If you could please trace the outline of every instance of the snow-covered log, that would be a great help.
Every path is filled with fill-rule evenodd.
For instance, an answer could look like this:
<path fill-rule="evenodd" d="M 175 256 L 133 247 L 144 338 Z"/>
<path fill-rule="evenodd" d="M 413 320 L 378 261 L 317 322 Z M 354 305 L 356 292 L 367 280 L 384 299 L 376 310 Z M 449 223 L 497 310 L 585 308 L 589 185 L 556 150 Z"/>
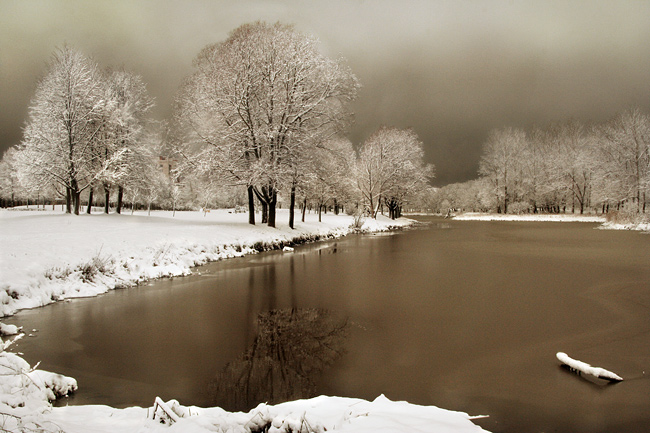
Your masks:
<path fill-rule="evenodd" d="M 556 355 L 557 359 L 572 370 L 579 373 L 583 373 L 597 377 L 597 378 L 616 382 L 623 381 L 623 378 L 612 372 L 599 367 L 592 367 L 591 365 L 581 361 L 573 359 L 563 352 L 558 352 Z"/>

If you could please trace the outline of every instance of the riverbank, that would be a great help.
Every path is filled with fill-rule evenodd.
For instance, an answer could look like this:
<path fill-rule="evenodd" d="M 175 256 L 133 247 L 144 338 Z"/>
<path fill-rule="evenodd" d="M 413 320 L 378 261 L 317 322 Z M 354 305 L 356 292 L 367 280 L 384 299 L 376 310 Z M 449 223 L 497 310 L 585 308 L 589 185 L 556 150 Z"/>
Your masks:
<path fill-rule="evenodd" d="M 526 221 L 549 222 L 577 222 L 606 223 L 605 217 L 596 215 L 562 214 L 505 214 L 483 213 L 463 213 L 453 217 L 454 220 L 469 221 Z"/>
<path fill-rule="evenodd" d="M 288 210 L 278 210 L 278 228 L 271 228 L 263 224 L 249 225 L 247 213 L 235 213 L 230 210 L 214 210 L 210 212 L 176 212 L 156 211 L 149 214 L 137 211 L 134 215 L 98 214 L 73 216 L 56 211 L 1 210 L 0 215 L 1 262 L 0 275 L 0 316 L 9 316 L 22 309 L 39 307 L 54 302 L 70 298 L 95 296 L 112 289 L 129 287 L 151 279 L 188 275 L 193 267 L 213 261 L 253 254 L 266 250 L 283 248 L 306 242 L 344 236 L 356 230 L 353 216 L 324 214 L 320 223 L 316 214 L 307 214 L 305 223 L 297 221 L 293 230 L 288 227 Z M 377 220 L 365 219 L 359 230 L 365 232 L 384 231 L 413 224 L 413 220 L 402 218 L 394 221 L 380 215 Z"/>
<path fill-rule="evenodd" d="M 66 215 L 56 211 L 4 211 L 0 212 L 1 263 L 0 274 L 0 298 L 3 316 L 7 317 L 21 309 L 38 307 L 69 298 L 96 296 L 112 289 L 132 286 L 150 279 L 190 274 L 192 267 L 216 260 L 241 256 L 271 249 L 285 249 L 289 254 L 294 244 L 340 237 L 356 231 L 371 232 L 385 231 L 411 225 L 415 221 L 404 218 L 395 221 L 380 216 L 377 220 L 365 219 L 360 229 L 355 227 L 353 216 L 324 214 L 320 223 L 316 214 L 308 214 L 305 223 L 297 222 L 295 231 L 281 223 L 275 228 L 248 225 L 247 214 L 222 210 L 207 212 L 152 212 L 150 216 L 142 212 L 131 215 Z M 48 402 L 76 390 L 78 383 L 72 378 L 39 370 L 8 350 L 17 328 L 3 324 L 4 338 L 0 352 L 0 410 L 3 415 L 2 431 L 26 431 L 107 432 L 174 431 L 193 432 L 226 431 L 239 432 L 262 431 L 286 432 L 301 431 L 320 432 L 336 428 L 341 431 L 368 431 L 388 427 L 394 432 L 421 431 L 477 432 L 483 430 L 472 423 L 469 415 L 437 408 L 390 401 L 381 396 L 373 402 L 335 397 L 324 397 L 272 406 L 262 405 L 248 413 L 230 413 L 217 408 L 184 407 L 169 401 L 168 415 L 159 407 L 154 421 L 154 408 L 115 409 L 107 406 L 81 406 L 52 408 Z M 277 221 L 288 220 L 287 211 L 280 210 Z M 17 336 L 28 338 L 34 330 L 24 330 Z"/>
<path fill-rule="evenodd" d="M 468 212 L 454 216 L 453 219 L 463 221 L 526 221 L 549 222 L 578 222 L 601 223 L 600 229 L 609 230 L 630 230 L 635 231 L 650 232 L 650 222 L 624 223 L 612 221 L 607 221 L 606 217 L 601 215 L 559 214 L 523 214 L 519 215 L 509 214 L 477 213 L 472 213 Z"/>

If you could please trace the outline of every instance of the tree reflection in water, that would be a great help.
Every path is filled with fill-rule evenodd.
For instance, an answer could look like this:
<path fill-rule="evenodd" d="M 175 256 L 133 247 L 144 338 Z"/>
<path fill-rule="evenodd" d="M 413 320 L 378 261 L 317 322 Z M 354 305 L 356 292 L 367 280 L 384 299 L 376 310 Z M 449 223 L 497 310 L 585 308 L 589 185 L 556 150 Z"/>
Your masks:
<path fill-rule="evenodd" d="M 340 357 L 344 351 L 344 340 L 348 331 L 348 323 L 325 310 L 295 308 L 291 309 L 278 309 L 260 313 L 257 319 L 257 333 L 251 346 L 236 360 L 226 365 L 214 382 L 212 388 L 215 395 L 215 404 L 227 410 L 248 410 L 262 402 L 267 402 L 272 404 L 290 400 L 313 397 L 315 393 L 315 382 L 323 371 Z"/>

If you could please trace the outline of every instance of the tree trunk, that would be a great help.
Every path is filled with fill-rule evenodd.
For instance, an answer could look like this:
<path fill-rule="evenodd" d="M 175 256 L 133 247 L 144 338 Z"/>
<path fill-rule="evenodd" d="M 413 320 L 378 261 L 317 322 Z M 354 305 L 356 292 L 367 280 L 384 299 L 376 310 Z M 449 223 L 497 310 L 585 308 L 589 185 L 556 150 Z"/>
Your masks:
<path fill-rule="evenodd" d="M 255 213 L 254 196 L 253 187 L 254 186 L 250 185 L 247 187 L 248 197 L 248 204 L 249 220 L 249 224 L 254 225 L 255 225 Z"/>
<path fill-rule="evenodd" d="M 291 229 L 294 229 L 294 221 L 295 199 L 295 192 L 296 190 L 295 185 L 292 185 L 291 190 L 290 196 L 289 217 L 289 225 Z"/>
<path fill-rule="evenodd" d="M 94 189 L 90 187 L 89 192 L 88 203 L 87 210 L 87 214 L 91 214 L 92 205 L 93 201 Z"/>
<path fill-rule="evenodd" d="M 77 191 L 71 191 L 72 198 L 74 210 L 74 215 L 79 215 L 80 211 L 80 193 Z"/>
<path fill-rule="evenodd" d="M 65 213 L 67 214 L 71 214 L 72 212 L 72 193 L 70 188 L 66 186 L 66 196 Z"/>
<path fill-rule="evenodd" d="M 253 187 L 253 191 L 255 195 L 259 201 L 262 207 L 262 219 L 261 221 L 263 224 L 268 222 L 268 203 L 266 200 L 266 198 L 257 188 Z"/>
<path fill-rule="evenodd" d="M 319 222 L 322 222 L 322 211 L 323 205 L 321 204 L 319 204 L 318 209 L 318 218 Z"/>
<path fill-rule="evenodd" d="M 110 187 L 107 183 L 103 185 L 104 191 L 104 197 L 105 201 L 104 206 L 104 212 L 105 214 L 109 214 L 110 206 Z"/>
<path fill-rule="evenodd" d="M 276 226 L 276 214 L 277 196 L 277 192 L 274 187 L 269 187 L 269 201 L 268 205 L 269 209 L 268 216 L 268 226 L 275 228 Z"/>
<path fill-rule="evenodd" d="M 305 220 L 305 216 L 307 207 L 307 199 L 306 196 L 303 200 L 302 213 L 302 221 L 304 224 Z"/>
<path fill-rule="evenodd" d="M 123 203 L 123 194 L 124 190 L 123 186 L 120 185 L 118 188 L 118 195 L 117 199 L 116 212 L 117 214 L 121 214 L 122 207 Z"/>

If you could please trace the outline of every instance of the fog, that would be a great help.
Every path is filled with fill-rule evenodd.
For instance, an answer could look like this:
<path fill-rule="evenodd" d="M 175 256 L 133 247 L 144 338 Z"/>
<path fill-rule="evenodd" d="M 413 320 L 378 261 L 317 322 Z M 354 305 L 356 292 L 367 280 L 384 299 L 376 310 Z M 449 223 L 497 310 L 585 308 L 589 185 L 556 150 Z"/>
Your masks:
<path fill-rule="evenodd" d="M 95 58 L 102 66 L 121 66 L 142 76 L 157 104 L 153 114 L 159 120 L 170 116 L 173 97 L 183 77 L 190 73 L 192 60 L 203 46 L 225 39 L 230 31 L 244 23 L 260 20 L 293 24 L 301 31 L 318 37 L 326 55 L 345 58 L 363 86 L 353 107 L 356 117 L 348 135 L 357 146 L 381 125 L 412 127 L 424 143 L 427 161 L 436 165 L 436 185 L 475 178 L 482 145 L 491 129 L 506 126 L 530 127 L 573 118 L 588 122 L 602 122 L 632 105 L 650 112 L 650 2 L 630 1 L 560 1 L 526 2 L 498 1 L 330 0 L 322 2 L 296 1 L 113 1 L 109 2 L 0 0 L 0 150 L 20 142 L 31 96 L 53 50 L 67 43 Z"/>

